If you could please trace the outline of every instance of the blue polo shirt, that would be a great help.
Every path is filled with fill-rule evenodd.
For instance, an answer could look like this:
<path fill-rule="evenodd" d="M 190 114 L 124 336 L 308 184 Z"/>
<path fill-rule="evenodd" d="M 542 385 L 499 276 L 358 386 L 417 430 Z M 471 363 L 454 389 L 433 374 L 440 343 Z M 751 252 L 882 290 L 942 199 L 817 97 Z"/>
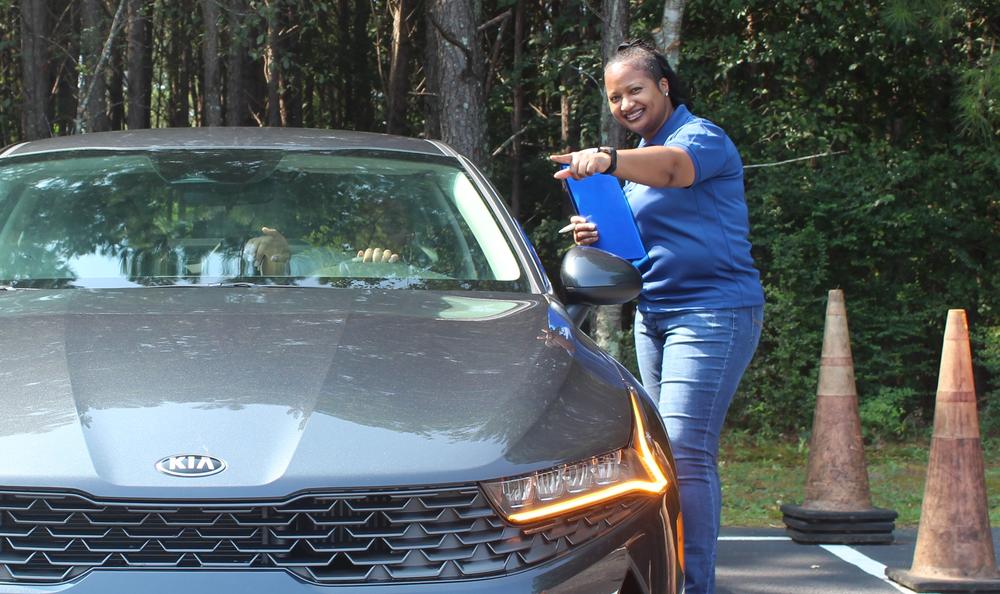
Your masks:
<path fill-rule="evenodd" d="M 764 304 L 764 296 L 750 251 L 748 214 L 744 194 L 743 166 L 736 147 L 721 128 L 709 121 L 695 116 L 683 105 L 675 110 L 650 142 L 641 142 L 639 146 L 659 145 L 680 147 L 690 155 L 695 171 L 694 183 L 688 188 L 658 188 L 627 182 L 624 188 L 649 257 L 640 266 L 644 282 L 639 304 L 640 311 L 671 311 L 689 309 L 749 307 Z"/>

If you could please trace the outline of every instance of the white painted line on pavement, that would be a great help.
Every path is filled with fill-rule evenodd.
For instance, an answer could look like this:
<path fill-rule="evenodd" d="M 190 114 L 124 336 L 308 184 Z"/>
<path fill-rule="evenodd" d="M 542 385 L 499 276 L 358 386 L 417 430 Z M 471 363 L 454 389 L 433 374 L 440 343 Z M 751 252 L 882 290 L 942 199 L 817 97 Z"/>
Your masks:
<path fill-rule="evenodd" d="M 866 573 L 871 575 L 885 582 L 900 592 L 907 594 L 916 594 L 911 590 L 892 581 L 885 574 L 885 565 L 865 555 L 846 545 L 828 545 L 824 544 L 819 546 L 846 562 L 857 567 Z"/>
<path fill-rule="evenodd" d="M 791 541 L 790 537 L 782 536 L 720 536 L 717 541 Z"/>

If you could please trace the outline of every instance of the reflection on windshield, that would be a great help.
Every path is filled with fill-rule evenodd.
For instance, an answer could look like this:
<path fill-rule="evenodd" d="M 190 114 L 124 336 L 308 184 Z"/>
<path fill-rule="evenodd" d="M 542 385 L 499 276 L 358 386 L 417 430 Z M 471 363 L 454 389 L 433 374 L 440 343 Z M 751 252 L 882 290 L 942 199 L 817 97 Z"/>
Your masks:
<path fill-rule="evenodd" d="M 249 282 L 255 285 L 340 286 L 514 290 L 526 290 L 522 274 L 510 246 L 485 203 L 457 166 L 436 160 L 371 153 L 364 156 L 254 150 L 172 151 L 139 152 L 61 153 L 52 156 L 4 160 L 0 166 L 0 285 L 97 288 Z M 361 254 L 369 250 L 392 250 L 392 260 L 369 262 Z"/>
<path fill-rule="evenodd" d="M 531 302 L 521 301 L 512 301 L 493 299 L 485 299 L 444 295 L 441 300 L 449 306 L 438 314 L 438 319 L 455 320 L 469 320 L 482 321 L 499 319 L 516 313 L 529 306 Z"/>

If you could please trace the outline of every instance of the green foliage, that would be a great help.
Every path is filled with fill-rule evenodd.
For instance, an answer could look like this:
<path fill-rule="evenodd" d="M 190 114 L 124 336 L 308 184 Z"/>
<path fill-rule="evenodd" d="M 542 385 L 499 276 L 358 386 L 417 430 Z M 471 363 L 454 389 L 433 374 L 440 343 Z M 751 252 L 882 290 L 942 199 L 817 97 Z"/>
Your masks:
<path fill-rule="evenodd" d="M 735 418 L 752 429 L 799 433 L 809 425 L 821 347 L 826 289 L 840 288 L 845 291 L 862 412 L 872 435 L 899 437 L 930 419 L 944 321 L 948 308 L 968 309 L 972 326 L 997 324 L 999 276 L 991 265 L 1000 257 L 1000 242 L 996 242 L 998 195 L 987 188 L 1000 172 L 1000 151 L 941 145 L 936 151 L 896 149 L 883 143 L 877 148 L 859 148 L 857 154 L 834 157 L 809 165 L 757 170 L 748 177 L 748 199 L 754 218 L 753 240 L 769 302 L 760 352 L 744 380 L 743 389 L 747 396 L 734 403 Z M 999 376 L 995 369 L 984 369 L 984 389 L 994 391 Z"/>
<path fill-rule="evenodd" d="M 545 218 L 533 227 L 535 228 L 529 233 L 529 238 L 537 251 L 550 278 L 555 280 L 558 275 L 561 258 L 572 244 L 567 242 L 564 236 L 559 234 L 557 230 L 565 225 L 565 218 Z"/>
<path fill-rule="evenodd" d="M 869 438 L 901 438 L 928 424 L 931 417 L 943 326 L 948 308 L 966 308 L 973 329 L 1000 325 L 1000 275 L 992 264 L 1000 257 L 1000 201 L 995 182 L 1000 170 L 996 137 L 995 28 L 1000 9 L 990 4 L 943 1 L 841 3 L 832 0 L 730 3 L 716 0 L 694 0 L 686 5 L 681 74 L 694 86 L 696 111 L 722 124 L 741 149 L 745 163 L 757 164 L 830 151 L 841 153 L 794 164 L 746 170 L 754 250 L 768 299 L 762 344 L 730 413 L 735 425 L 757 432 L 803 434 L 810 427 L 821 347 L 826 291 L 837 287 L 845 290 L 863 423 Z M 975 354 L 981 394 L 994 394 L 1000 386 L 1000 348 Z M 978 333 L 980 342 L 997 348 L 996 334 Z"/>
<path fill-rule="evenodd" d="M 988 141 L 994 140 L 1000 137 L 1000 54 L 993 54 L 982 68 L 970 67 L 960 73 L 960 84 L 961 92 L 958 98 L 959 120 L 963 132 L 970 136 L 979 137 Z"/>
<path fill-rule="evenodd" d="M 973 330 L 973 352 L 975 360 L 979 363 L 978 369 L 979 375 L 976 380 L 980 399 L 980 423 L 983 433 L 989 435 L 1000 435 L 1000 380 L 1000 334 L 1000 325 L 993 325 Z"/>
<path fill-rule="evenodd" d="M 1000 51 L 1000 2 L 980 0 L 689 0 L 685 10 L 679 73 L 691 87 L 695 112 L 719 123 L 735 141 L 747 165 L 763 165 L 807 155 L 821 155 L 810 160 L 745 170 L 755 255 L 768 300 L 761 346 L 732 407 L 731 425 L 758 435 L 805 435 L 811 423 L 827 290 L 841 287 L 846 295 L 865 433 L 872 439 L 901 437 L 925 429 L 931 418 L 943 325 L 948 307 L 969 310 L 984 431 L 1000 435 L 1000 281 L 1000 193 Z M 602 21 L 592 0 L 561 0 L 557 2 L 527 2 L 523 59 L 515 64 L 512 51 L 513 22 L 485 27 L 476 37 L 489 57 L 498 39 L 498 57 L 490 66 L 487 154 L 497 152 L 485 166 L 503 196 L 521 185 L 519 218 L 554 281 L 569 239 L 556 233 L 568 217 L 568 204 L 547 157 L 558 150 L 596 145 L 600 135 Z M 253 1 L 235 29 L 223 13 L 222 44 L 246 43 L 246 99 L 256 121 L 265 121 L 267 88 L 261 59 L 268 47 L 267 23 L 279 23 L 276 56 L 286 105 L 306 127 L 384 130 L 392 21 L 388 3 L 290 0 Z M 150 0 L 154 16 L 154 124 L 200 122 L 201 18 L 197 3 Z M 0 137 L 4 143 L 20 141 L 20 3 L 0 0 Z M 51 35 L 58 94 L 52 108 L 53 131 L 65 134 L 75 109 L 75 60 L 62 55 L 77 44 L 79 18 L 71 2 Z M 417 6 L 406 122 L 414 135 L 424 129 L 428 105 L 425 2 Z M 648 37 L 661 24 L 662 0 L 631 1 L 631 35 Z M 524 91 L 523 130 L 512 130 L 512 95 L 519 84 Z M 515 7 L 514 0 L 482 1 L 484 21 Z M 628 315 L 619 339 L 623 359 L 634 361 Z M 520 168 L 514 167 L 511 136 L 518 133 Z"/>
<path fill-rule="evenodd" d="M 860 405 L 860 417 L 866 438 L 873 440 L 882 437 L 902 438 L 912 433 L 911 418 L 910 413 L 913 409 L 917 394 L 915 390 L 905 387 L 880 387 L 876 393 L 865 398 Z"/>
<path fill-rule="evenodd" d="M 883 10 L 883 20 L 898 37 L 909 39 L 920 39 L 943 46 L 943 55 L 952 59 L 962 52 L 964 58 L 949 68 L 956 79 L 957 88 L 954 99 L 961 131 L 971 138 L 991 142 L 1000 137 L 1000 55 L 995 53 L 996 31 L 984 25 L 997 17 L 997 8 L 984 3 L 947 0 L 891 0 Z"/>

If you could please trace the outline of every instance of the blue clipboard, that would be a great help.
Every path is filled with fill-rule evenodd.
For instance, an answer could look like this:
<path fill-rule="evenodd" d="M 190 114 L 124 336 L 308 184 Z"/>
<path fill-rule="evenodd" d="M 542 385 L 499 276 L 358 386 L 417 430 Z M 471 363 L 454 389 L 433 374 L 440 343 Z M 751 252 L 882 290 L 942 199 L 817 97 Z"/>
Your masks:
<path fill-rule="evenodd" d="M 565 186 L 578 214 L 597 224 L 600 239 L 592 246 L 609 252 L 629 261 L 637 266 L 648 257 L 646 249 L 641 239 L 632 211 L 618 179 L 612 175 L 596 174 L 580 180 L 569 178 L 565 179 Z"/>

